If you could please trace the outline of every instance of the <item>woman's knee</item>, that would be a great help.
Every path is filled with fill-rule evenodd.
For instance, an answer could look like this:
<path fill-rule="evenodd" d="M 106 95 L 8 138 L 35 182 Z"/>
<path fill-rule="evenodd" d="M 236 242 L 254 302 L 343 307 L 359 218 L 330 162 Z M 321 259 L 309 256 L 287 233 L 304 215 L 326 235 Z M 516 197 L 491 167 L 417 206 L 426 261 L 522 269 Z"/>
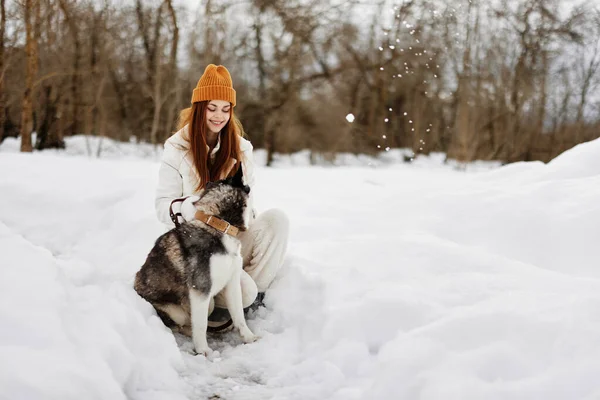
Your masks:
<path fill-rule="evenodd" d="M 273 233 L 278 236 L 283 235 L 287 235 L 289 231 L 289 220 L 286 214 L 282 210 L 278 209 L 270 209 L 260 214 L 259 218 L 261 222 L 268 226 Z"/>

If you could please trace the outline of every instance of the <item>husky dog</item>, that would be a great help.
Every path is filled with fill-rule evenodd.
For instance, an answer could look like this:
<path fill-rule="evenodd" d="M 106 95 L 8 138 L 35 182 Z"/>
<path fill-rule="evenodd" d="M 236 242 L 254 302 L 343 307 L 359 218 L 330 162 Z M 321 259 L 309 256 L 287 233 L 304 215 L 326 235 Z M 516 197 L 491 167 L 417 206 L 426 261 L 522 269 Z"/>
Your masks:
<path fill-rule="evenodd" d="M 199 200 L 195 202 L 197 220 L 182 223 L 158 238 L 143 265 L 136 275 L 134 287 L 138 294 L 152 304 L 165 324 L 173 330 L 191 336 L 197 353 L 207 355 L 211 352 L 206 337 L 210 300 L 224 289 L 225 301 L 233 322 L 234 327 L 238 329 L 244 342 L 249 343 L 258 339 L 247 326 L 244 316 L 240 280 L 242 268 L 241 244 L 235 233 L 247 229 L 251 208 L 248 204 L 250 188 L 242 182 L 242 168 L 240 167 L 234 177 L 207 184 Z"/>

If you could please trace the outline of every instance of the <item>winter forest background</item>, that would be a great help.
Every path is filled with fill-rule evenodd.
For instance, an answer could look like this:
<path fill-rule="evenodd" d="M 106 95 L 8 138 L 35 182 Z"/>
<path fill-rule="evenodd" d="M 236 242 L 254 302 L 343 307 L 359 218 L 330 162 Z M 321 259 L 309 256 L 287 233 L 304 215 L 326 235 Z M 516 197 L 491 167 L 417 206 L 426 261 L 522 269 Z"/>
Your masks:
<path fill-rule="evenodd" d="M 22 136 L 21 151 L 64 146 L 64 137 L 80 134 L 160 144 L 173 132 L 179 110 L 188 106 L 192 88 L 208 63 L 224 64 L 231 70 L 238 96 L 236 111 L 255 147 L 266 149 L 269 163 L 275 154 L 308 149 L 313 157 L 332 159 L 341 152 L 374 154 L 392 148 L 409 148 L 416 154 L 437 151 L 459 161 L 486 160 L 549 160 L 574 145 L 600 136 L 600 10 L 597 2 L 557 0 L 413 0 L 395 1 L 251 0 L 195 1 L 171 0 L 1 0 L 0 53 L 0 138 Z M 30 132 L 37 132 L 32 143 Z"/>

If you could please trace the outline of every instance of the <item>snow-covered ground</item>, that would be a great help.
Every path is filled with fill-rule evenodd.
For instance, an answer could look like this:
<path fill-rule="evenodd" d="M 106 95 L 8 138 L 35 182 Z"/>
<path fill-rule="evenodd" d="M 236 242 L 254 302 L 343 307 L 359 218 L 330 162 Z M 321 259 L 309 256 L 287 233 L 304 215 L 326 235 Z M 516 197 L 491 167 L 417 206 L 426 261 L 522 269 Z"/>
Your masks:
<path fill-rule="evenodd" d="M 291 219 L 291 241 L 285 265 L 266 298 L 267 309 L 260 309 L 248 323 L 263 339 L 245 346 L 234 332 L 208 342 L 218 352 L 209 360 L 190 354 L 191 343 L 181 337 L 174 338 L 146 303 L 131 288 L 133 277 L 163 227 L 154 217 L 153 200 L 159 153 L 148 147 L 99 159 L 87 157 L 83 151 L 16 154 L 16 142 L 8 140 L 0 148 L 0 399 L 338 399 L 445 399 L 530 399 L 600 400 L 600 140 L 578 146 L 548 164 L 521 163 L 490 169 L 488 165 L 459 171 L 434 156 L 417 160 L 412 164 L 368 161 L 339 167 L 313 167 L 282 157 L 278 168 L 258 168 L 255 193 L 258 209 L 283 208 Z"/>

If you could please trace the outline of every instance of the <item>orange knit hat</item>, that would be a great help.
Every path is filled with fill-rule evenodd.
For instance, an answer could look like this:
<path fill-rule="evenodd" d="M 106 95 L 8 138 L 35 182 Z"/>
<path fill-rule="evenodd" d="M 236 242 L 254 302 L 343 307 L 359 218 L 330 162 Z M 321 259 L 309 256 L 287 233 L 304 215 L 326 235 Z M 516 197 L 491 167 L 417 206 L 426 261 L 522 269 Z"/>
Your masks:
<path fill-rule="evenodd" d="M 203 101 L 218 100 L 229 101 L 234 107 L 236 104 L 236 92 L 233 88 L 232 79 L 227 69 L 221 65 L 217 66 L 213 64 L 209 64 L 200 78 L 195 89 L 194 89 L 191 101 L 193 103 Z"/>

